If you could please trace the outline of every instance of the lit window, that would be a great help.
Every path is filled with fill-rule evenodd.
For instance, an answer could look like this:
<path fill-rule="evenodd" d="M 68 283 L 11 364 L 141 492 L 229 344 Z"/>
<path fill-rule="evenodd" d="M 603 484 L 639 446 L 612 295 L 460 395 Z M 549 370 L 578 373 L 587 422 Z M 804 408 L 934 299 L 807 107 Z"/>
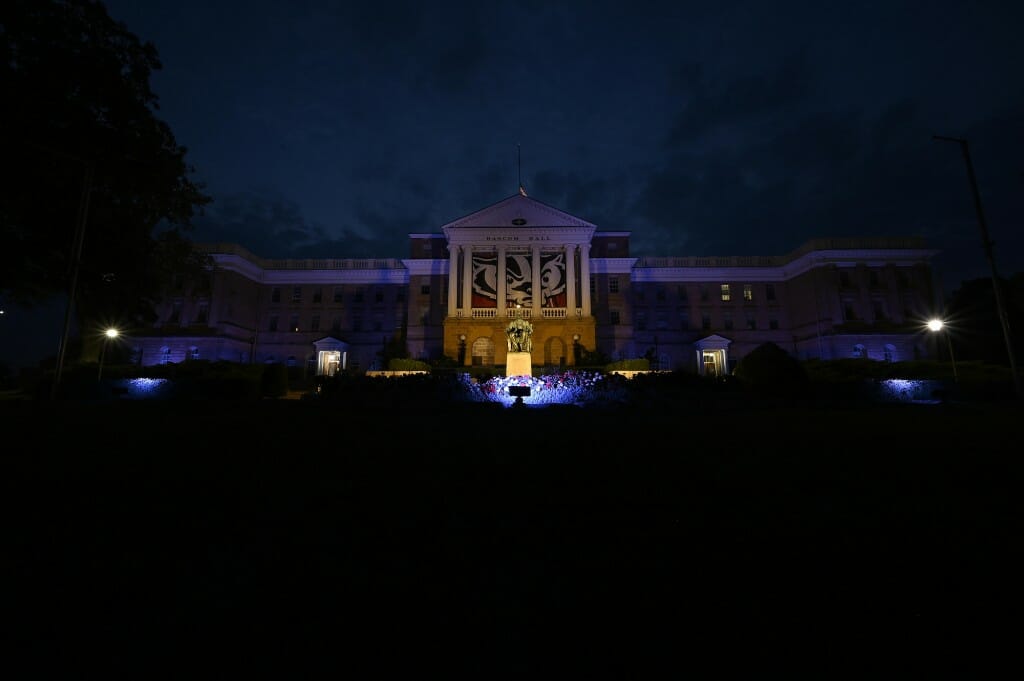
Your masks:
<path fill-rule="evenodd" d="M 749 302 L 753 300 L 753 286 L 750 284 L 743 284 L 743 300 Z"/>
<path fill-rule="evenodd" d="M 723 302 L 727 302 L 731 300 L 730 284 L 721 284 L 721 299 Z"/>

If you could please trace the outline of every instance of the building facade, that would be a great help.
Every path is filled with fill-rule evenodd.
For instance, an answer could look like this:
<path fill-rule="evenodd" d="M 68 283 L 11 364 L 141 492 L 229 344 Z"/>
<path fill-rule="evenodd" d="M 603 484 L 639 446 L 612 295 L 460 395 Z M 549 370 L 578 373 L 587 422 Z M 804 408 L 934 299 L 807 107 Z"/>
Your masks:
<path fill-rule="evenodd" d="M 411 357 L 429 361 L 447 357 L 462 365 L 504 366 L 507 349 L 505 327 L 520 316 L 533 324 L 533 366 L 572 367 L 593 351 L 614 359 L 649 357 L 656 368 L 718 374 L 731 371 L 739 359 L 763 342 L 773 342 L 800 359 L 864 357 L 894 362 L 926 356 L 923 326 L 935 300 L 930 260 L 935 254 L 920 238 L 815 239 L 782 256 L 631 256 L 629 231 L 599 231 L 595 225 L 520 193 L 442 226 L 440 232 L 411 233 L 409 258 L 268 260 L 233 244 L 197 244 L 214 262 L 201 282 L 178 277 L 170 283 L 154 327 L 133 337 L 134 360 L 144 365 L 201 359 L 251 363 L 281 362 L 317 374 L 378 369 L 386 344 L 402 342 Z"/>

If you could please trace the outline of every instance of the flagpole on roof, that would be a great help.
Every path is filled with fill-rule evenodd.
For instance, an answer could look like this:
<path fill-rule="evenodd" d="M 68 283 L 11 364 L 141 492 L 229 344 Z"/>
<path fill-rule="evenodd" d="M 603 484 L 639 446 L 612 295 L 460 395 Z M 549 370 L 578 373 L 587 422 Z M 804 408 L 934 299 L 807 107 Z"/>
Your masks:
<path fill-rule="evenodd" d="M 527 196 L 525 189 L 522 183 L 521 176 L 521 145 L 517 143 L 517 164 L 518 168 L 517 172 L 518 176 L 518 186 L 520 195 Z"/>

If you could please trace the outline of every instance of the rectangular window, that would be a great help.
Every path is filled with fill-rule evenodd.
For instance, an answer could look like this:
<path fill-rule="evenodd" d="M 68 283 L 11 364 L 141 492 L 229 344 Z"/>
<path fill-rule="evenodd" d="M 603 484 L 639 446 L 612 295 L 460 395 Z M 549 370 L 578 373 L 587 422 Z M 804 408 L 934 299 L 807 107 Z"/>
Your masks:
<path fill-rule="evenodd" d="M 615 325 L 620 325 L 620 314 L 618 310 L 610 310 L 610 324 Z"/>
<path fill-rule="evenodd" d="M 421 285 L 421 295 L 429 295 L 430 293 L 430 288 L 429 284 L 423 284 L 425 285 Z"/>
<path fill-rule="evenodd" d="M 397 302 L 401 303 L 405 301 L 405 293 L 404 289 L 398 289 L 396 293 L 396 302 Z"/>
<path fill-rule="evenodd" d="M 364 301 L 364 296 L 365 292 L 363 288 L 359 286 L 356 290 L 353 297 L 353 302 L 360 303 Z"/>
<path fill-rule="evenodd" d="M 333 295 L 333 302 L 338 303 L 343 303 L 343 287 L 335 287 Z"/>
<path fill-rule="evenodd" d="M 664 302 L 666 299 L 666 293 L 663 287 L 659 286 L 656 290 L 656 302 Z"/>
<path fill-rule="evenodd" d="M 731 293 L 729 284 L 721 284 L 721 299 L 723 302 L 727 302 L 731 300 Z"/>
<path fill-rule="evenodd" d="M 172 287 L 174 291 L 182 291 L 184 288 L 184 275 L 179 273 L 175 273 L 172 278 Z"/>
<path fill-rule="evenodd" d="M 770 318 L 769 321 L 769 329 L 774 330 L 778 330 L 779 326 L 779 321 L 775 318 Z"/>
<path fill-rule="evenodd" d="M 316 287 L 313 292 L 313 298 L 312 300 L 314 304 L 318 304 L 322 303 L 322 293 L 323 295 L 322 287 Z"/>
<path fill-rule="evenodd" d="M 669 326 L 667 317 L 666 313 L 659 311 L 657 317 L 655 327 L 658 330 L 667 330 Z"/>
<path fill-rule="evenodd" d="M 209 314 L 209 302 L 201 302 L 198 307 L 196 321 L 196 323 L 201 324 L 205 324 L 208 322 Z"/>
<path fill-rule="evenodd" d="M 849 273 L 845 270 L 840 270 L 839 275 L 840 282 L 840 286 L 845 288 L 850 287 L 851 283 Z"/>
<path fill-rule="evenodd" d="M 636 329 L 640 331 L 647 331 L 647 317 L 646 313 L 642 312 L 637 312 L 635 317 L 635 321 Z"/>
<path fill-rule="evenodd" d="M 774 284 L 766 284 L 766 299 L 769 301 L 776 301 L 776 293 Z"/>
<path fill-rule="evenodd" d="M 701 302 L 707 302 L 709 298 L 709 292 L 708 288 L 706 284 L 701 284 L 699 288 L 699 296 Z"/>
<path fill-rule="evenodd" d="M 291 298 L 291 302 L 300 302 L 302 298 L 302 286 L 295 286 L 292 291 Z"/>
<path fill-rule="evenodd" d="M 609 293 L 613 294 L 617 294 L 619 291 L 619 281 L 617 277 L 610 277 L 609 280 Z"/>
<path fill-rule="evenodd" d="M 689 330 L 690 327 L 689 312 L 685 310 L 681 310 L 679 314 L 680 326 L 681 330 Z"/>
<path fill-rule="evenodd" d="M 182 308 L 183 304 L 181 301 L 173 301 L 170 314 L 168 320 L 169 323 L 179 323 L 181 319 Z"/>
<path fill-rule="evenodd" d="M 875 269 L 871 269 L 869 272 L 869 283 L 870 287 L 875 288 L 879 287 L 880 283 L 879 272 Z"/>
<path fill-rule="evenodd" d="M 749 302 L 753 301 L 753 286 L 750 284 L 743 284 L 743 297 L 744 301 Z"/>
<path fill-rule="evenodd" d="M 273 287 L 271 293 L 271 303 L 279 303 L 281 299 L 281 289 L 278 287 Z"/>
<path fill-rule="evenodd" d="M 314 332 L 319 331 L 320 327 L 320 315 L 314 315 L 311 317 L 310 330 Z"/>
<path fill-rule="evenodd" d="M 678 298 L 681 302 L 685 302 L 688 300 L 688 296 L 687 287 L 684 285 L 680 285 L 678 288 Z"/>
<path fill-rule="evenodd" d="M 337 316 L 332 319 L 332 331 L 337 332 L 341 331 L 341 318 Z"/>
<path fill-rule="evenodd" d="M 733 330 L 733 318 L 731 312 L 723 312 L 723 327 L 727 330 Z"/>
<path fill-rule="evenodd" d="M 645 302 L 645 294 L 644 290 L 639 286 L 636 291 L 636 296 L 637 302 L 641 303 Z"/>
<path fill-rule="evenodd" d="M 746 312 L 746 328 L 749 330 L 756 330 L 756 320 L 755 316 L 753 312 Z"/>
<path fill-rule="evenodd" d="M 843 300 L 843 308 L 844 320 L 849 321 L 856 320 L 857 316 L 853 302 L 848 300 Z"/>
<path fill-rule="evenodd" d="M 873 303 L 873 313 L 875 320 L 884 320 L 887 318 L 885 313 L 884 304 L 881 300 L 874 300 Z"/>
<path fill-rule="evenodd" d="M 383 291 L 377 289 L 374 293 L 374 297 L 375 303 L 382 303 L 384 299 Z"/>
<path fill-rule="evenodd" d="M 289 329 L 293 332 L 299 332 L 299 314 L 290 314 Z"/>
<path fill-rule="evenodd" d="M 356 313 L 353 317 L 352 331 L 357 332 L 362 330 L 363 322 L 362 315 Z"/>
<path fill-rule="evenodd" d="M 278 330 L 279 319 L 277 315 L 270 315 L 268 322 L 268 331 L 274 332 Z"/>
<path fill-rule="evenodd" d="M 701 316 L 702 322 L 702 329 L 707 330 L 711 329 L 711 315 L 707 312 L 703 312 Z"/>

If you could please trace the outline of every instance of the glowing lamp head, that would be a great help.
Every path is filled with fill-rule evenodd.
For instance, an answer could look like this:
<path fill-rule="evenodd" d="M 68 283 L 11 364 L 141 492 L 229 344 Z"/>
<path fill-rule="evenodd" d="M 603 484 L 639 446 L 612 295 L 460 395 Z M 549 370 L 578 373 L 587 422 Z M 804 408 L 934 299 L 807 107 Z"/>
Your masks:
<path fill-rule="evenodd" d="M 927 326 L 931 331 L 936 332 L 942 329 L 944 325 L 943 321 L 938 319 L 933 319 L 928 321 Z"/>
<path fill-rule="evenodd" d="M 109 328 L 104 331 L 106 338 L 111 339 L 116 338 L 119 334 L 119 330 L 115 328 Z"/>

